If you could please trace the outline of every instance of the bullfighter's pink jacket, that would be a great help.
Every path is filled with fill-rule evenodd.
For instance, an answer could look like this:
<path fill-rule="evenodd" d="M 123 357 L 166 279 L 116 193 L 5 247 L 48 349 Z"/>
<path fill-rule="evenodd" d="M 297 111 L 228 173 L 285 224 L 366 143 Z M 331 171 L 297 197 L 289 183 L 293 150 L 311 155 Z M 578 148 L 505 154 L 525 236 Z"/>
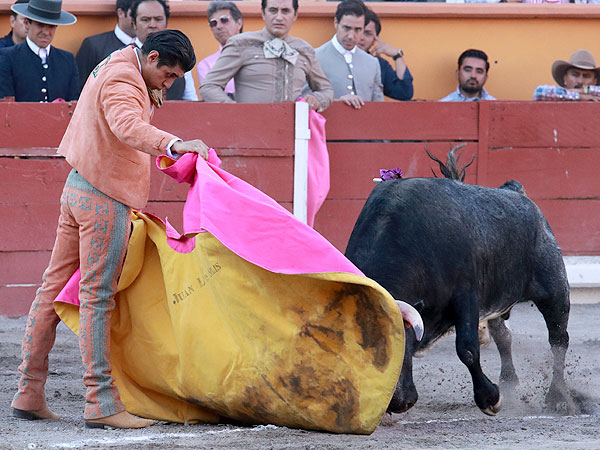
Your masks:
<path fill-rule="evenodd" d="M 73 116 L 59 146 L 58 153 L 64 156 L 69 164 L 96 188 L 113 199 L 137 209 L 145 207 L 148 199 L 150 179 L 151 155 L 164 154 L 168 143 L 177 137 L 149 124 L 153 111 L 148 89 L 143 79 L 134 47 L 128 47 L 112 54 L 95 68 L 85 85 L 75 109 Z"/>

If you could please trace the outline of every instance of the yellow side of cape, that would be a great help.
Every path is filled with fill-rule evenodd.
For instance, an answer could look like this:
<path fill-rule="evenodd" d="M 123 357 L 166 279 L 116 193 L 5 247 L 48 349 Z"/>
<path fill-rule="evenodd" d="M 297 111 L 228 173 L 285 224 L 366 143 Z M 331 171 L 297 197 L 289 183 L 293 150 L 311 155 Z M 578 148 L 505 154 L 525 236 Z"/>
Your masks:
<path fill-rule="evenodd" d="M 122 400 L 129 412 L 140 416 L 175 422 L 218 422 L 224 417 L 252 424 L 267 423 L 297 428 L 325 430 L 330 432 L 369 434 L 376 428 L 389 402 L 399 375 L 404 353 L 404 327 L 401 315 L 391 295 L 375 282 L 363 276 L 345 273 L 287 275 L 270 272 L 244 260 L 226 248 L 210 233 L 197 234 L 195 251 L 183 254 L 175 252 L 167 244 L 164 225 L 141 213 L 134 213 L 132 234 L 118 289 L 116 308 L 112 316 L 111 357 L 113 372 Z M 73 331 L 78 332 L 78 307 L 56 302 L 55 306 L 61 318 Z"/>

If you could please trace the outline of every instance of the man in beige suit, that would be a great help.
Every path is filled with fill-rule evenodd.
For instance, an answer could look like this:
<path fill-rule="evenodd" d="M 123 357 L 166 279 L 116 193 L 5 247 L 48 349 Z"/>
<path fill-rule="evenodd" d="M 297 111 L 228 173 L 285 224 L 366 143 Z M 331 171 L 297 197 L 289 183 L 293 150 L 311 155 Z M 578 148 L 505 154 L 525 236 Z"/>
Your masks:
<path fill-rule="evenodd" d="M 287 101 L 296 101 L 301 95 L 302 89 L 307 83 L 312 92 L 304 97 L 311 109 L 321 111 L 327 108 L 333 100 L 333 89 L 329 81 L 325 76 L 315 55 L 315 51 L 306 41 L 289 35 L 290 29 L 297 18 L 298 0 L 261 0 L 262 16 L 266 27 L 259 31 L 242 33 L 229 38 L 216 62 L 202 83 L 200 90 L 201 97 L 208 102 L 234 102 L 224 91 L 228 83 L 233 77 L 235 85 L 235 100 L 241 103 L 277 103 Z"/>
<path fill-rule="evenodd" d="M 141 428 L 154 424 L 151 420 L 137 418 L 126 412 L 111 374 L 110 357 L 110 319 L 115 302 L 114 298 L 129 238 L 131 208 L 143 208 L 148 200 L 151 157 L 166 153 L 198 152 L 207 159 L 209 149 L 200 139 L 185 142 L 148 124 L 155 109 L 161 105 L 161 92 L 195 65 L 195 55 L 189 39 L 180 31 L 166 30 L 151 35 L 140 50 L 131 46 L 110 55 L 93 70 L 82 92 L 75 111 L 58 150 L 73 168 L 66 181 L 62 195 L 57 235 L 49 265 L 44 274 L 43 282 L 32 304 L 23 343 L 23 361 L 19 368 L 20 380 L 12 405 L 14 416 L 24 419 L 59 419 L 46 405 L 44 387 L 48 372 L 48 354 L 54 343 L 57 326 L 60 320 L 53 308 L 53 301 L 77 268 L 81 268 L 79 341 L 83 364 L 86 401 L 84 417 L 87 428 Z"/>

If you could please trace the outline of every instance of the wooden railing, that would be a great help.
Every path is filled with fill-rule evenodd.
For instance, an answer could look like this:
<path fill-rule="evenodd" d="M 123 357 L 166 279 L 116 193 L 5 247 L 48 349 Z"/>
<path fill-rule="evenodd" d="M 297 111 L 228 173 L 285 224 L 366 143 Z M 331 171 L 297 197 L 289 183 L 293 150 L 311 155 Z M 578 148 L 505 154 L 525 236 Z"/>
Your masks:
<path fill-rule="evenodd" d="M 427 147 L 440 159 L 455 145 L 463 142 L 462 161 L 468 161 L 475 155 L 475 163 L 468 169 L 466 182 L 495 187 L 510 179 L 519 180 L 547 217 L 566 255 L 600 255 L 600 137 L 596 124 L 600 106 L 595 104 L 511 102 L 451 103 L 421 102 L 397 103 L 368 103 L 358 112 L 337 102 L 325 112 L 331 175 L 331 187 L 327 200 L 316 217 L 315 228 L 343 252 L 355 221 L 381 168 L 401 167 L 407 177 L 432 176 L 431 169 L 438 169 L 423 150 Z M 74 104 L 0 103 L 0 314 L 17 315 L 26 313 L 47 262 L 54 240 L 59 207 L 58 201 L 69 167 L 55 152 L 68 123 Z M 258 187 L 291 210 L 293 195 L 294 104 L 231 105 L 179 102 L 167 102 L 156 114 L 154 124 L 185 139 L 201 138 L 216 149 L 223 161 L 223 168 Z M 154 169 L 148 211 L 169 219 L 176 227 L 181 227 L 181 211 L 187 189 Z"/>

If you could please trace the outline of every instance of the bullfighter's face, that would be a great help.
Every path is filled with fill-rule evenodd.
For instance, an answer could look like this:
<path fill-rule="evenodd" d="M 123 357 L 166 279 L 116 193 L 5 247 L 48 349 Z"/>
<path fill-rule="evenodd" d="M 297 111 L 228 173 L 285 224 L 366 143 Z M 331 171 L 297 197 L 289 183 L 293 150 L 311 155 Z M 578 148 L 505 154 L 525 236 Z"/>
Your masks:
<path fill-rule="evenodd" d="M 159 53 L 153 49 L 146 57 L 142 55 L 140 59 L 142 67 L 142 76 L 148 88 L 152 90 L 162 90 L 170 88 L 174 81 L 178 78 L 184 76 L 184 70 L 178 65 L 176 66 L 158 65 L 159 57 Z"/>

